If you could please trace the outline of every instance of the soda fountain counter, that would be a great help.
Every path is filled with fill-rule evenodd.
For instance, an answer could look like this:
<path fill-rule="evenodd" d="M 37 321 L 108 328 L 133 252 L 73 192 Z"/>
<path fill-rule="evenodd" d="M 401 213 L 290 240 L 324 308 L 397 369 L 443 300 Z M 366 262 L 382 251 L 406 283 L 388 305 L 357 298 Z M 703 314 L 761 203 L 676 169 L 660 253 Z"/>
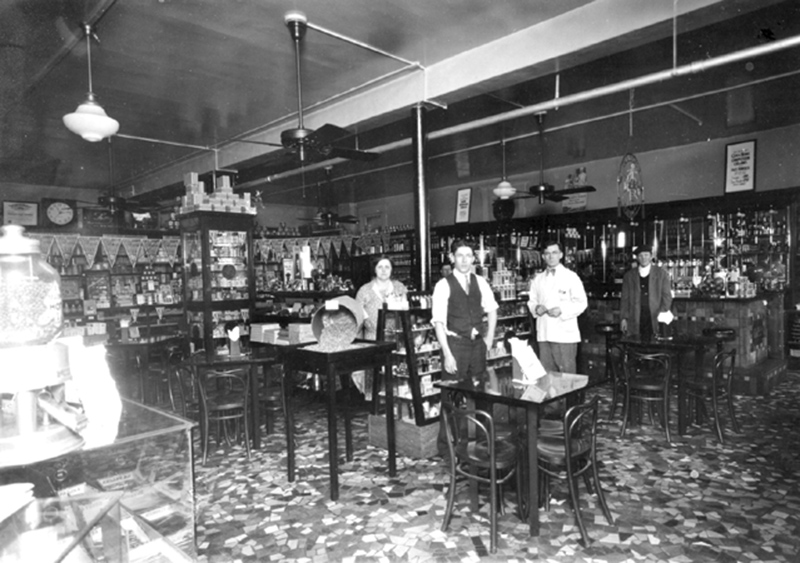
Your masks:
<path fill-rule="evenodd" d="M 672 310 L 676 317 L 669 330 L 676 334 L 701 335 L 704 329 L 715 328 L 730 328 L 735 330 L 735 340 L 726 344 L 726 348 L 735 347 L 737 352 L 734 392 L 738 394 L 760 395 L 768 393 L 784 375 L 787 369 L 784 309 L 785 292 L 766 292 L 750 297 L 728 297 L 714 296 L 674 297 Z M 582 337 L 579 359 L 586 374 L 594 370 L 603 370 L 605 365 L 605 336 L 594 329 L 598 323 L 620 323 L 620 297 L 590 297 L 587 310 L 579 320 Z"/>

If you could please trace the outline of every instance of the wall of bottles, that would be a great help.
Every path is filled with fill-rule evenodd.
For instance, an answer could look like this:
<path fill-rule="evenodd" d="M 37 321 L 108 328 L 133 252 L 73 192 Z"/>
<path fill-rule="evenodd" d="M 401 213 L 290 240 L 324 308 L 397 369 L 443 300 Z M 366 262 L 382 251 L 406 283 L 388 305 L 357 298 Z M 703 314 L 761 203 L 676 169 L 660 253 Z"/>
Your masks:
<path fill-rule="evenodd" d="M 432 269 L 435 283 L 443 264 L 447 264 L 450 245 L 456 238 L 465 236 L 474 240 L 476 249 L 476 269 L 490 280 L 497 269 L 508 269 L 520 289 L 526 288 L 529 279 L 544 267 L 541 254 L 542 246 L 548 241 L 559 241 L 564 247 L 563 263 L 581 276 L 589 293 L 599 297 L 618 297 L 621 290 L 622 276 L 635 264 L 634 247 L 643 244 L 654 244 L 656 263 L 668 270 L 672 278 L 676 297 L 709 296 L 750 297 L 762 291 L 782 291 L 788 286 L 790 274 L 790 207 L 784 205 L 760 208 L 749 206 L 718 213 L 673 213 L 671 218 L 663 219 L 654 214 L 643 220 L 628 222 L 614 218 L 599 221 L 587 216 L 559 219 L 559 224 L 525 224 L 520 222 L 505 226 L 483 225 L 468 231 L 452 228 L 439 228 L 432 237 Z"/>

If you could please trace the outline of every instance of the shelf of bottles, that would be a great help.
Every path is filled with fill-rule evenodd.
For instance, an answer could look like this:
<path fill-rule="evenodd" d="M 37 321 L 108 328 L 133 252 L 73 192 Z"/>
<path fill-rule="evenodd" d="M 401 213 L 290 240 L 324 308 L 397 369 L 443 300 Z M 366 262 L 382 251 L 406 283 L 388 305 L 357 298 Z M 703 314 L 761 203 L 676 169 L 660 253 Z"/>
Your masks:
<path fill-rule="evenodd" d="M 415 261 L 415 241 L 414 232 L 409 225 L 398 225 L 384 228 L 379 232 L 365 234 L 356 239 L 353 246 L 354 253 L 353 258 L 354 262 L 363 261 L 359 266 L 369 269 L 365 276 L 370 278 L 375 274 L 371 269 L 371 261 L 375 256 L 384 255 L 390 258 L 393 266 L 392 277 L 401 282 L 409 289 L 413 289 L 414 285 Z"/>
<path fill-rule="evenodd" d="M 451 227 L 437 229 L 431 236 L 433 282 L 439 277 L 441 265 L 449 263 L 449 246 L 458 236 L 472 239 L 476 251 L 475 270 L 492 283 L 496 272 L 507 272 L 507 282 L 517 287 L 517 293 L 527 290 L 531 278 L 544 267 L 541 250 L 548 241 L 559 241 L 564 249 L 563 264 L 579 274 L 589 295 L 596 297 L 619 297 L 624 273 L 634 264 L 633 250 L 637 245 L 655 243 L 655 262 L 668 270 L 672 278 L 676 297 L 752 297 L 762 292 L 783 291 L 789 285 L 790 239 L 789 204 L 769 206 L 744 205 L 740 208 L 726 208 L 724 212 L 669 213 L 669 218 L 660 219 L 653 211 L 647 219 L 629 222 L 606 213 L 607 220 L 595 220 L 585 215 L 568 219 L 560 218 L 531 225 L 520 224 L 502 229 L 492 225 L 481 225 L 467 231 Z"/>
<path fill-rule="evenodd" d="M 738 210 L 732 213 L 713 213 L 701 218 L 682 217 L 672 221 L 655 222 L 656 232 L 663 231 L 664 249 L 661 262 L 671 275 L 676 294 L 680 296 L 700 295 L 736 297 L 752 297 L 762 291 L 772 292 L 785 290 L 788 281 L 789 239 L 787 209 L 770 208 L 765 210 Z"/>
<path fill-rule="evenodd" d="M 102 244 L 95 244 L 93 254 L 88 257 L 80 246 L 76 246 L 75 251 L 65 258 L 54 244 L 48 256 L 48 262 L 60 271 L 61 277 L 61 292 L 64 321 L 62 336 L 108 334 L 112 339 L 116 336 L 115 332 L 121 319 L 129 320 L 133 324 L 146 325 L 155 329 L 173 330 L 177 327 L 176 316 L 182 315 L 182 278 L 179 264 L 174 264 L 161 249 L 151 260 L 146 260 L 136 252 L 132 261 L 127 252 L 120 251 L 112 261 Z M 159 239 L 147 239 L 151 249 L 160 245 Z"/>
<path fill-rule="evenodd" d="M 299 244 L 309 239 L 298 239 L 296 244 L 285 239 L 260 238 L 255 240 L 255 288 L 257 299 L 271 301 L 277 294 L 300 298 L 305 294 L 312 298 L 319 294 L 352 294 L 355 290 L 352 281 L 332 272 L 343 270 L 337 265 L 341 258 L 330 246 L 324 249 L 316 244 L 304 245 Z"/>

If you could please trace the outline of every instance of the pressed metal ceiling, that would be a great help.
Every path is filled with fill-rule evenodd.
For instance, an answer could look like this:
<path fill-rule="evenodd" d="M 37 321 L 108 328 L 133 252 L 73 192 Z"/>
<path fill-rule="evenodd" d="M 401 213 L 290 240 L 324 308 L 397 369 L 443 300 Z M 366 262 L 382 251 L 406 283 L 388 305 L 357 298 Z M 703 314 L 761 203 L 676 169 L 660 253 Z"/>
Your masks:
<path fill-rule="evenodd" d="M 177 181 L 185 169 L 254 166 L 274 161 L 275 147 L 238 141 L 277 142 L 280 130 L 295 125 L 297 104 L 293 47 L 283 19 L 289 9 L 303 9 L 311 23 L 418 64 L 415 68 L 310 28 L 302 45 L 303 99 L 312 128 L 328 121 L 357 133 L 361 149 L 384 144 L 406 135 L 402 122 L 412 104 L 427 99 L 450 106 L 439 119 L 442 126 L 470 120 L 475 113 L 491 114 L 553 98 L 555 71 L 568 75 L 569 69 L 621 53 L 637 53 L 646 66 L 651 41 L 670 41 L 673 12 L 681 32 L 689 32 L 776 2 L 703 0 L 635 2 L 628 0 L 399 0 L 276 1 L 272 0 L 5 0 L 0 6 L 0 183 L 20 183 L 106 190 L 113 187 L 130 196 L 149 181 L 148 191 Z M 100 42 L 92 47 L 94 91 L 106 112 L 120 122 L 120 134 L 220 149 L 215 160 L 213 152 L 115 137 L 110 142 L 88 143 L 66 130 L 60 120 L 84 99 L 87 89 L 86 50 L 79 23 L 93 22 Z M 564 89 L 590 87 L 637 74 L 633 69 L 608 69 L 608 76 L 565 84 Z M 742 38 L 730 48 L 743 48 L 764 41 L 763 30 L 753 29 L 751 38 Z M 475 143 L 467 133 L 448 142 L 447 150 Z M 391 73 L 406 81 L 370 83 Z M 662 43 L 658 61 L 670 65 Z M 717 45 L 708 45 L 707 56 L 720 55 Z M 783 22 L 776 22 L 768 32 L 781 34 Z M 343 168 L 348 171 L 368 165 L 353 162 Z M 786 15 L 790 3 L 778 2 Z"/>

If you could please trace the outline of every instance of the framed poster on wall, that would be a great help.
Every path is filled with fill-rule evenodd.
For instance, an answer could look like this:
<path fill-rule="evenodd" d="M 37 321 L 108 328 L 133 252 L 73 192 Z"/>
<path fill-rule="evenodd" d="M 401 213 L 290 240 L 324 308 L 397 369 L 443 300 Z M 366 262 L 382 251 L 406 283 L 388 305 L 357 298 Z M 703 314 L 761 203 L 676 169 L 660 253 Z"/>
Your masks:
<path fill-rule="evenodd" d="M 726 145 L 725 166 L 725 193 L 729 193 L 745 191 L 753 191 L 755 187 L 756 140 L 750 140 Z"/>
<path fill-rule="evenodd" d="M 14 224 L 24 226 L 38 226 L 38 204 L 33 202 L 3 201 L 3 224 Z"/>
<path fill-rule="evenodd" d="M 455 223 L 460 223 L 469 222 L 471 197 L 471 188 L 465 188 L 463 189 L 459 189 L 457 193 L 457 202 Z"/>

